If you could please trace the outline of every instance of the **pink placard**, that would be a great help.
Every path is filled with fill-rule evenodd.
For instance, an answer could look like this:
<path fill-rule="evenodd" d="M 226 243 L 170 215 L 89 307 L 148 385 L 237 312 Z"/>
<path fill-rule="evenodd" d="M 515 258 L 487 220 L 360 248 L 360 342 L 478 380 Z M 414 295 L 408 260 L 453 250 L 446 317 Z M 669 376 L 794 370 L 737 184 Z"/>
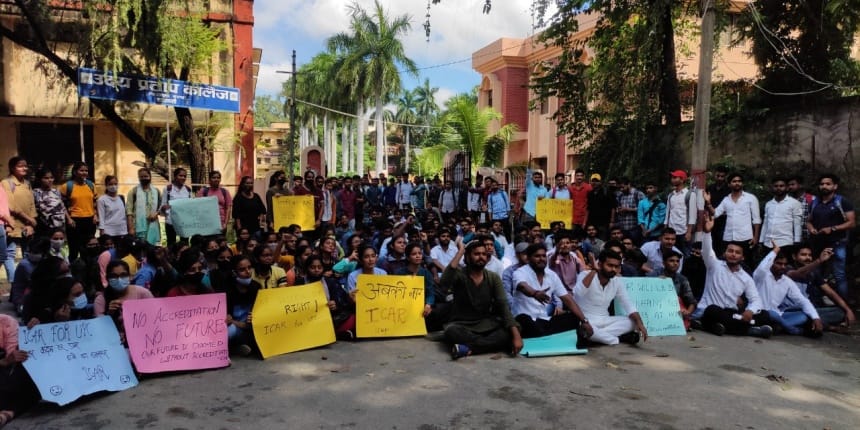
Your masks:
<path fill-rule="evenodd" d="M 125 301 L 122 306 L 124 325 L 131 356 L 137 370 L 142 373 L 151 373 L 226 367 L 230 364 L 226 320 L 226 294 L 220 293 L 202 295 L 166 298 L 160 298 Z"/>

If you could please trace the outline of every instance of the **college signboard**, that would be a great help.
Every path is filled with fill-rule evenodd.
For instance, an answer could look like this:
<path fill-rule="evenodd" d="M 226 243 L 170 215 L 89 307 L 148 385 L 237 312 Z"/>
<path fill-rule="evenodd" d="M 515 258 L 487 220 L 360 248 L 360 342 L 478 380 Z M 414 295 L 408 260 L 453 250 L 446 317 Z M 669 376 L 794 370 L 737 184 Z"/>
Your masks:
<path fill-rule="evenodd" d="M 238 113 L 240 109 L 239 92 L 238 88 L 193 83 L 176 79 L 169 79 L 121 73 L 114 74 L 110 72 L 87 68 L 78 68 L 78 94 L 82 97 L 93 99 L 115 100 L 148 104 L 233 112 Z"/>

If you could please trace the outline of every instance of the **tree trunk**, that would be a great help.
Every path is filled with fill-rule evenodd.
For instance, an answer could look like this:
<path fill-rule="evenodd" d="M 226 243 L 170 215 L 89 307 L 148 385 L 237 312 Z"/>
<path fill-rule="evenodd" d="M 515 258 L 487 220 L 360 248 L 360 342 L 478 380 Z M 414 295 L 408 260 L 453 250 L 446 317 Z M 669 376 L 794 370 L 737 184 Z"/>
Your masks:
<path fill-rule="evenodd" d="M 674 33 L 672 17 L 672 11 L 673 7 L 671 2 L 664 2 L 665 9 L 661 15 L 661 23 L 663 39 L 662 41 L 661 72 L 661 87 L 660 91 L 661 107 L 666 125 L 673 126 L 681 123 L 681 107 L 675 53 Z"/>
<path fill-rule="evenodd" d="M 410 166 L 410 131 L 409 127 L 405 127 L 405 170 L 408 174 Z"/>
<path fill-rule="evenodd" d="M 376 131 L 376 152 L 375 170 L 377 171 L 377 175 L 385 169 L 384 158 L 385 134 L 383 128 L 383 102 L 381 94 L 377 94 L 376 99 L 375 125 Z"/>
<path fill-rule="evenodd" d="M 365 151 L 364 144 L 364 133 L 365 129 L 364 108 L 363 101 L 358 101 L 356 133 L 356 147 L 357 149 L 356 170 L 359 175 L 363 175 L 364 171 L 364 155 Z"/>
<path fill-rule="evenodd" d="M 349 171 L 350 166 L 349 159 L 350 161 L 349 151 L 348 149 L 350 144 L 349 126 L 347 122 L 344 127 L 343 132 L 342 151 L 342 155 L 341 162 L 342 168 L 340 173 L 344 173 Z"/>

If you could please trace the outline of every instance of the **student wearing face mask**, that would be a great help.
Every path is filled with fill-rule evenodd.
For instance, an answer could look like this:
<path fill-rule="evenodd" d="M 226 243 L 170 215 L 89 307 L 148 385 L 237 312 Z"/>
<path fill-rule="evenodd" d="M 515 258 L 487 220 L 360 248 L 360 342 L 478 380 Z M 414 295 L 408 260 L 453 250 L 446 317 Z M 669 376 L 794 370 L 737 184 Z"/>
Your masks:
<path fill-rule="evenodd" d="M 126 216 L 127 211 L 124 198 L 118 194 L 118 181 L 115 176 L 109 175 L 105 177 L 105 187 L 106 193 L 98 198 L 96 205 L 98 214 L 100 220 L 99 227 L 99 231 L 100 235 L 108 235 L 113 237 L 124 236 L 128 234 L 128 220 Z"/>
<path fill-rule="evenodd" d="M 232 267 L 232 278 L 226 289 L 227 312 L 226 321 L 228 333 L 228 342 L 230 350 L 242 356 L 250 355 L 256 347 L 251 324 L 251 313 L 258 291 L 263 287 L 252 279 L 252 260 L 245 255 L 239 255 L 232 258 L 228 264 Z"/>
<path fill-rule="evenodd" d="M 229 286 L 233 281 L 233 269 L 231 262 L 233 254 L 228 247 L 222 247 L 217 251 L 216 260 L 216 268 L 209 271 L 208 276 L 212 290 L 215 292 L 226 292 Z"/>
<path fill-rule="evenodd" d="M 93 305 L 95 316 L 109 315 L 115 323 L 125 344 L 124 327 L 122 323 L 123 318 L 122 309 L 122 303 L 128 300 L 133 300 L 153 298 L 152 292 L 143 287 L 130 284 L 129 269 L 128 264 L 121 260 L 114 260 L 109 263 L 106 270 L 107 274 L 108 286 L 102 293 L 96 296 Z"/>
<path fill-rule="evenodd" d="M 147 247 L 144 259 L 140 269 L 131 279 L 132 284 L 141 286 L 150 290 L 154 296 L 159 297 L 163 296 L 174 286 L 179 275 L 172 265 L 166 248 L 162 247 Z"/>
<path fill-rule="evenodd" d="M 161 241 L 160 231 L 159 214 L 161 199 L 160 191 L 151 186 L 151 171 L 145 167 L 138 170 L 139 185 L 131 189 L 127 197 L 126 211 L 129 234 L 133 235 L 139 240 L 154 245 L 160 245 Z"/>
<path fill-rule="evenodd" d="M 180 273 L 176 285 L 167 292 L 166 297 L 175 297 L 208 294 L 213 292 L 211 288 L 205 285 L 203 281 L 206 274 L 203 271 L 203 265 L 200 260 L 200 253 L 193 248 L 183 251 L 176 265 Z"/>
<path fill-rule="evenodd" d="M 15 307 L 16 310 L 20 315 L 23 311 L 23 307 L 25 294 L 30 288 L 32 275 L 36 267 L 49 252 L 50 244 L 47 238 L 42 237 L 31 241 L 28 245 L 29 252 L 26 258 L 22 259 L 17 266 L 11 287 L 9 300 Z"/>
<path fill-rule="evenodd" d="M 266 225 L 266 208 L 261 197 L 254 190 L 254 182 L 252 178 L 248 176 L 241 177 L 238 193 L 233 200 L 232 214 L 235 224 L 235 228 L 237 232 L 241 229 L 247 229 L 252 236 L 257 235 Z"/>
<path fill-rule="evenodd" d="M 322 281 L 322 283 L 327 300 L 327 305 L 331 313 L 332 319 L 335 329 L 335 333 L 338 339 L 347 340 L 351 340 L 355 338 L 355 305 L 347 291 L 341 283 L 335 278 L 324 276 L 324 265 L 322 259 L 319 255 L 311 255 L 305 262 L 304 270 L 305 274 L 302 278 L 297 281 L 298 285 L 307 285 Z"/>
<path fill-rule="evenodd" d="M 66 261 L 61 258 L 43 254 L 43 257 L 35 267 L 31 276 L 29 288 L 25 293 L 21 315 L 23 321 L 29 321 L 34 316 L 39 316 L 42 304 L 49 302 L 53 294 L 52 288 L 57 280 L 72 277 L 69 265 Z"/>
<path fill-rule="evenodd" d="M 283 268 L 274 265 L 274 252 L 267 246 L 257 246 L 253 251 L 254 263 L 252 273 L 252 278 L 261 285 L 263 289 L 272 288 L 283 287 L 287 286 L 286 274 Z"/>
<path fill-rule="evenodd" d="M 60 229 L 55 229 L 52 233 L 50 237 L 50 244 L 49 255 L 59 257 L 69 263 L 69 252 L 64 231 Z"/>
<path fill-rule="evenodd" d="M 27 322 L 27 327 L 32 328 L 38 324 L 43 324 L 93 318 L 93 307 L 90 303 L 81 283 L 73 278 L 60 278 L 54 282 L 51 288 L 38 295 L 31 295 L 27 305 L 33 310 Z"/>

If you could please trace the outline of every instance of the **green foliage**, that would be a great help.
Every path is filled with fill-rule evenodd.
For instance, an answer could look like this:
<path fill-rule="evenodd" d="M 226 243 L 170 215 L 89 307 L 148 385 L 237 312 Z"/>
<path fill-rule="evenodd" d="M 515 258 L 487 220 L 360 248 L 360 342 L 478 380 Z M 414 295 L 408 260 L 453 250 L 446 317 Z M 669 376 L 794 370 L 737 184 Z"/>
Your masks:
<path fill-rule="evenodd" d="M 267 95 L 264 95 L 255 97 L 254 118 L 254 127 L 268 127 L 275 122 L 285 122 L 287 118 L 284 111 L 284 98 L 280 96 L 274 97 Z"/>

